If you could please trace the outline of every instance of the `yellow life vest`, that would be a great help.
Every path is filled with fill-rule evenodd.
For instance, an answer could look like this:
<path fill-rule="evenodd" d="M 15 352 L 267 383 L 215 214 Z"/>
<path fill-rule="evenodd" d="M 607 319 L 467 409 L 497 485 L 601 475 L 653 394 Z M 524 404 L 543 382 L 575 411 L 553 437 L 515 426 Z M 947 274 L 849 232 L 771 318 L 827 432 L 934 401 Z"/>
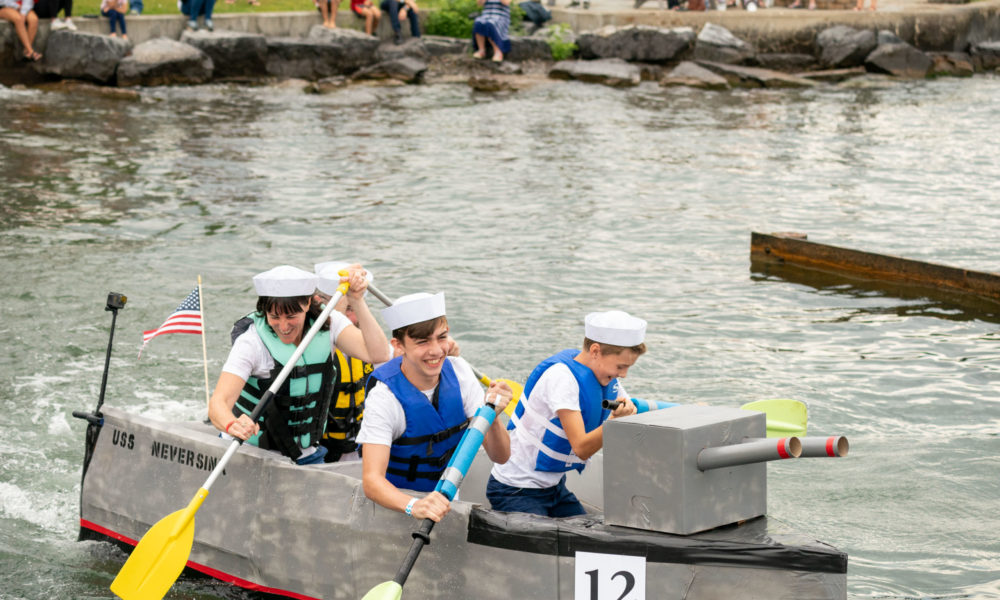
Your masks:
<path fill-rule="evenodd" d="M 338 377 L 334 385 L 334 398 L 330 405 L 326 429 L 322 443 L 332 452 L 344 453 L 353 452 L 356 448 L 354 440 L 358 432 L 363 414 L 366 381 L 368 376 L 373 370 L 373 366 L 356 358 L 349 358 L 337 349 L 335 354 L 339 365 Z"/>

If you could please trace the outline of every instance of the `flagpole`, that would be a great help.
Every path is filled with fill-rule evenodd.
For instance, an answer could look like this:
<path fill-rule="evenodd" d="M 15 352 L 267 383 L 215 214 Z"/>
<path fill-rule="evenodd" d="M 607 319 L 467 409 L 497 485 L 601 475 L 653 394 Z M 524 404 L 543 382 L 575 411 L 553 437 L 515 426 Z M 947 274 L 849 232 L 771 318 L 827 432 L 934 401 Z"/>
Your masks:
<path fill-rule="evenodd" d="M 208 410 L 210 398 L 209 391 L 209 385 L 207 365 L 207 350 L 205 330 L 206 330 L 205 319 L 205 305 L 204 296 L 202 290 L 202 283 L 201 276 L 199 273 L 198 280 L 199 301 L 202 315 L 202 332 L 203 362 L 206 403 L 206 410 Z"/>

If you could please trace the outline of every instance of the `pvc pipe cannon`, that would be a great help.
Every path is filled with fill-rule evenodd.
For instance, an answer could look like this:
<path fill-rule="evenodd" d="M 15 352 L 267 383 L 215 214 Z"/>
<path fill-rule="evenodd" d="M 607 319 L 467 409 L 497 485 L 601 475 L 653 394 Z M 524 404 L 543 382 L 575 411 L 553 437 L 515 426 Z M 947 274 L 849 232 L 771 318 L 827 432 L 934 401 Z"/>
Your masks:
<path fill-rule="evenodd" d="M 802 453 L 802 443 L 798 437 L 789 437 L 776 440 L 765 438 L 748 438 L 739 443 L 721 446 L 705 448 L 697 455 L 697 465 L 701 472 L 719 468 L 791 458 L 798 458 Z"/>
<path fill-rule="evenodd" d="M 827 437 L 817 436 L 799 437 L 802 447 L 801 457 L 842 457 L 847 456 L 849 449 L 849 443 L 846 437 L 842 436 L 831 436 Z"/>

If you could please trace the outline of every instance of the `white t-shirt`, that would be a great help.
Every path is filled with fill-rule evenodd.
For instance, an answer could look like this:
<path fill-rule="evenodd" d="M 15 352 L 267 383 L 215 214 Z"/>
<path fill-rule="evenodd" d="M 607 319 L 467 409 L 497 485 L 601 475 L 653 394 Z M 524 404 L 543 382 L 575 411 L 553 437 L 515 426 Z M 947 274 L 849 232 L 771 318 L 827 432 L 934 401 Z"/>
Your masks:
<path fill-rule="evenodd" d="M 375 444 L 391 446 L 393 441 L 403 435 L 406 429 L 406 418 L 402 406 L 385 383 L 379 381 L 365 397 L 365 411 L 356 440 L 358 444 Z M 454 369 L 460 388 L 465 416 L 471 418 L 484 403 L 485 393 L 469 364 L 461 357 L 448 357 Z M 420 391 L 431 401 L 434 389 Z"/>
<path fill-rule="evenodd" d="M 537 471 L 535 467 L 538 450 L 534 440 L 540 441 L 545 431 L 545 423 L 558 416 L 557 411 L 566 409 L 580 412 L 579 395 L 579 386 L 569 367 L 564 364 L 556 363 L 546 370 L 538 379 L 525 406 L 531 409 L 525 411 L 518 426 L 510 432 L 511 456 L 505 464 L 494 464 L 491 474 L 500 482 L 513 487 L 524 488 L 546 488 L 556 486 L 565 473 Z M 628 396 L 619 381 L 619 397 Z"/>
<path fill-rule="evenodd" d="M 263 341 L 256 332 L 255 325 L 251 323 L 250 327 L 236 339 L 225 363 L 221 371 L 236 375 L 245 381 L 252 375 L 259 378 L 267 378 L 276 365 Z M 340 333 L 351 324 L 350 320 L 340 312 L 332 311 L 330 317 L 330 328 L 331 352 L 336 349 L 335 342 Z M 325 333 L 321 331 L 318 335 Z"/>

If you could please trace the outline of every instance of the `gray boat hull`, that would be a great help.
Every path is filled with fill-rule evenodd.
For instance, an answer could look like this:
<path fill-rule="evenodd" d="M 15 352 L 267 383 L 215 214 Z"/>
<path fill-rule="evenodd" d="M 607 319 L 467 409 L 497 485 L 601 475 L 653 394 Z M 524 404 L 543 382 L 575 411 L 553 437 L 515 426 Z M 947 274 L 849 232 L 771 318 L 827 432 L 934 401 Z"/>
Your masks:
<path fill-rule="evenodd" d="M 795 533 L 779 522 L 765 517 L 687 537 L 604 525 L 599 513 L 572 519 L 554 519 L 488 510 L 483 494 L 490 464 L 483 454 L 475 462 L 449 515 L 434 528 L 430 542 L 406 582 L 405 593 L 409 598 L 506 600 L 517 598 L 572 600 L 585 596 L 577 595 L 577 552 L 644 557 L 645 597 L 703 599 L 846 598 L 847 556 L 832 547 Z M 375 585 L 393 578 L 419 524 L 410 517 L 378 507 L 362 494 L 360 462 L 299 467 L 275 453 L 244 445 L 228 464 L 195 517 L 195 538 L 187 567 L 241 587 L 294 598 L 359 599 Z M 212 427 L 197 422 L 171 423 L 143 418 L 112 407 L 103 407 L 104 422 L 88 455 L 81 494 L 81 537 L 103 536 L 133 546 L 155 522 L 188 504 L 228 446 Z M 570 485 L 587 504 L 600 511 L 602 473 L 599 459 Z"/>

